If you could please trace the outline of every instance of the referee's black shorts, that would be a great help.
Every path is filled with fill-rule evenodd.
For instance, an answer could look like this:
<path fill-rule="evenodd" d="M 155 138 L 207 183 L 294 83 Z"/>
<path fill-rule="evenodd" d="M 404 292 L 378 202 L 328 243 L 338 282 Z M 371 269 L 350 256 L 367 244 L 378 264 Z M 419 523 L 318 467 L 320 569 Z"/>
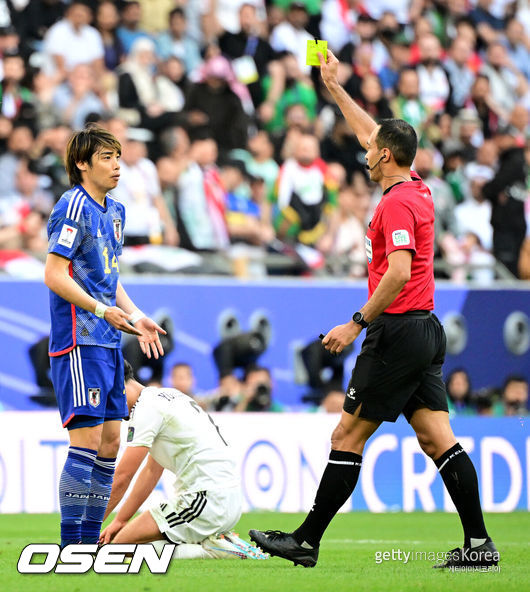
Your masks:
<path fill-rule="evenodd" d="M 413 311 L 402 314 L 393 314 L 383 313 L 368 326 L 366 336 L 356 362 L 346 394 L 343 410 L 353 415 L 360 404 L 360 417 L 376 421 L 395 421 L 402 412 L 409 422 L 416 409 L 424 407 L 434 410 L 448 411 L 445 386 L 442 377 L 442 365 L 444 361 L 446 346 L 445 333 L 441 324 L 435 315 L 427 311 Z"/>

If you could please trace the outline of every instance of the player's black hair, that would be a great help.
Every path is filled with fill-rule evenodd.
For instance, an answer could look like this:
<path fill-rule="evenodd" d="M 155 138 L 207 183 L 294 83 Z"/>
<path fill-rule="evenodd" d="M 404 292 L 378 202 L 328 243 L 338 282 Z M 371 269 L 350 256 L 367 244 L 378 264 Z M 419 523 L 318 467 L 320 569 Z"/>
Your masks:
<path fill-rule="evenodd" d="M 408 123 L 400 119 L 384 119 L 380 121 L 380 127 L 376 139 L 376 143 L 379 149 L 388 148 L 393 155 L 397 165 L 401 167 L 411 166 L 414 160 L 417 148 L 417 136 L 413 127 Z"/>
<path fill-rule="evenodd" d="M 130 380 L 134 379 L 134 372 L 132 367 L 130 363 L 125 359 L 124 360 L 124 383 L 126 383 Z"/>
<path fill-rule="evenodd" d="M 102 149 L 106 148 L 116 152 L 121 156 L 121 144 L 109 131 L 95 124 L 88 124 L 84 129 L 73 134 L 69 140 L 66 152 L 65 166 L 69 179 L 71 185 L 74 186 L 82 183 L 82 171 L 77 167 L 77 163 L 88 163 L 91 167 L 93 155 Z"/>

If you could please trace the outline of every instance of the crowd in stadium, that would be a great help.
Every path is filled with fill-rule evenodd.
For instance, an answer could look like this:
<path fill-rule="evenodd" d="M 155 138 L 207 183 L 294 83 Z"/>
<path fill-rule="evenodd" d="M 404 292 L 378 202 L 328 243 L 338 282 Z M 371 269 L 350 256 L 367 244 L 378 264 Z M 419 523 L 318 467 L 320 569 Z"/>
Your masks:
<path fill-rule="evenodd" d="M 420 144 L 414 167 L 432 191 L 436 212 L 437 275 L 459 281 L 471 279 L 487 283 L 498 277 L 530 278 L 530 122 L 530 8 L 525 1 L 493 0 L 302 0 L 170 0 L 63 2 L 56 0 L 1 0 L 0 5 L 0 254 L 0 268 L 7 269 L 11 254 L 22 250 L 42 260 L 46 251 L 46 222 L 55 202 L 69 186 L 62 160 L 70 133 L 92 120 L 111 130 L 122 143 L 121 180 L 115 194 L 126 206 L 125 246 L 138 247 L 122 262 L 138 271 L 193 266 L 203 272 L 247 274 L 284 273 L 365 276 L 364 232 L 381 194 L 367 182 L 364 152 L 320 81 L 318 69 L 306 65 L 306 43 L 323 38 L 340 60 L 340 81 L 354 99 L 375 118 L 402 117 L 416 128 Z"/>

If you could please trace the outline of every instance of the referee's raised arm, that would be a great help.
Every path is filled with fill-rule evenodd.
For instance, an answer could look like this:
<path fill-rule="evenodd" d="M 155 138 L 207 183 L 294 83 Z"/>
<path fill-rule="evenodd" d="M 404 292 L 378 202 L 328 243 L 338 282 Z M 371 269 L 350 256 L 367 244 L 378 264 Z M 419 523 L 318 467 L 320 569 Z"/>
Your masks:
<path fill-rule="evenodd" d="M 370 115 L 365 111 L 353 100 L 339 83 L 337 77 L 339 61 L 328 48 L 327 53 L 327 62 L 322 53 L 318 53 L 320 64 L 322 79 L 359 141 L 363 148 L 367 149 L 367 143 L 370 136 L 377 125 Z"/>

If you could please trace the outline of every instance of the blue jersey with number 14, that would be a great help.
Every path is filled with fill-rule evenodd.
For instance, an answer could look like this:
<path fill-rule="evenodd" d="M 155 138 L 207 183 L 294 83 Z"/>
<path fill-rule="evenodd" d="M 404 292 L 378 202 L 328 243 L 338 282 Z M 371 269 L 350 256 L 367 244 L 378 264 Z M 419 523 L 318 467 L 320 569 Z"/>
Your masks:
<path fill-rule="evenodd" d="M 77 185 L 62 195 L 51 214 L 48 224 L 48 252 L 70 259 L 69 274 L 80 287 L 97 300 L 109 306 L 115 306 L 117 284 L 119 275 L 118 258 L 122 251 L 125 216 L 125 209 L 123 205 L 107 195 L 105 207 L 97 203 L 81 186 Z M 94 345 L 112 348 L 119 348 L 121 333 L 106 321 L 83 309 L 75 306 L 50 290 L 51 333 L 49 351 L 51 356 L 58 356 L 69 352 L 77 345 Z"/>

